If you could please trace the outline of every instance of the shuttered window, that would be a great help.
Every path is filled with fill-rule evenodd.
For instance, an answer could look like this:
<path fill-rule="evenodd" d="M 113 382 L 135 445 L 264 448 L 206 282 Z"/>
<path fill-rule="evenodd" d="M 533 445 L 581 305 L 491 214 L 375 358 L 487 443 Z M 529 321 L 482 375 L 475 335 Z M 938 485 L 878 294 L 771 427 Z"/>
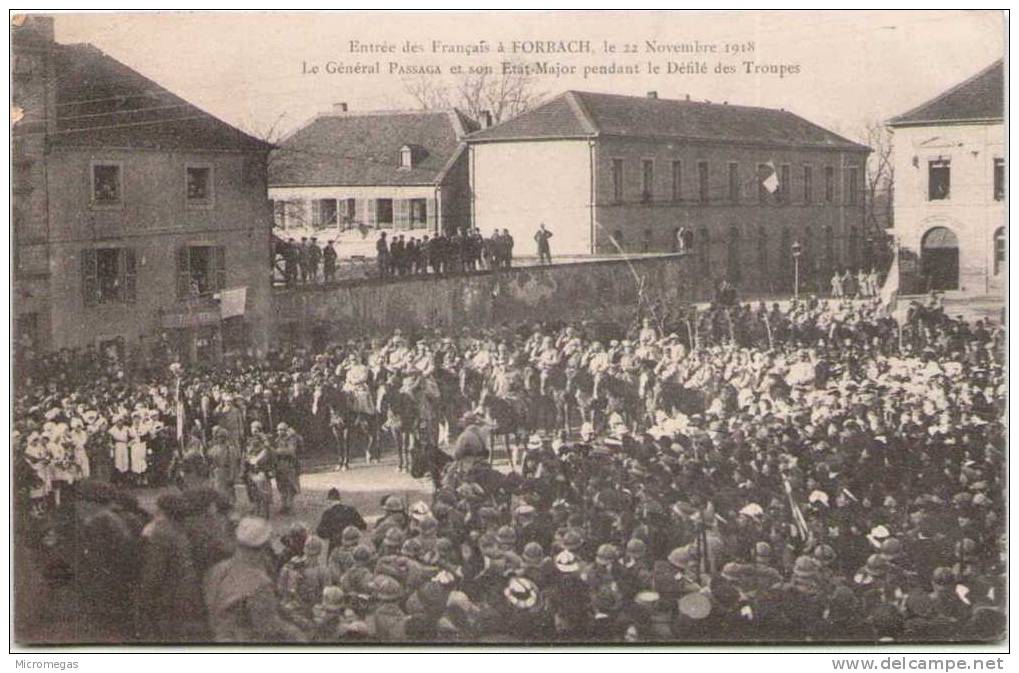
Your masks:
<path fill-rule="evenodd" d="M 102 303 L 130 303 L 136 300 L 137 290 L 137 263 L 135 250 L 130 248 L 95 248 L 80 251 L 83 301 L 87 307 Z"/>
<path fill-rule="evenodd" d="M 226 275 L 227 271 L 225 246 L 183 246 L 177 250 L 177 291 L 178 299 L 183 300 L 191 297 L 206 296 L 226 288 Z"/>
<path fill-rule="evenodd" d="M 394 201 L 395 211 L 395 228 L 398 230 L 406 230 L 410 228 L 410 201 L 407 199 L 398 199 Z"/>

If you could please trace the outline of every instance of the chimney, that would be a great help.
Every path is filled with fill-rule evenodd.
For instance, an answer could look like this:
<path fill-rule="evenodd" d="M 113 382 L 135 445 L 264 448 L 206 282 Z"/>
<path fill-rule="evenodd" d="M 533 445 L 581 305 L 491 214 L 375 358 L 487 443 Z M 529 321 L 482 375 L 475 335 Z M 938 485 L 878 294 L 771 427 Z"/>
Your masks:
<path fill-rule="evenodd" d="M 646 95 L 648 99 L 658 99 L 658 92 L 656 91 L 648 91 Z"/>
<path fill-rule="evenodd" d="M 686 101 L 690 101 L 690 95 L 688 94 L 686 94 L 685 99 Z"/>
<path fill-rule="evenodd" d="M 492 119 L 492 115 L 491 111 L 487 110 L 480 111 L 480 117 L 479 122 L 482 129 L 487 129 L 493 125 Z"/>
<path fill-rule="evenodd" d="M 348 112 L 348 106 L 346 102 L 339 102 L 333 104 L 333 112 Z"/>

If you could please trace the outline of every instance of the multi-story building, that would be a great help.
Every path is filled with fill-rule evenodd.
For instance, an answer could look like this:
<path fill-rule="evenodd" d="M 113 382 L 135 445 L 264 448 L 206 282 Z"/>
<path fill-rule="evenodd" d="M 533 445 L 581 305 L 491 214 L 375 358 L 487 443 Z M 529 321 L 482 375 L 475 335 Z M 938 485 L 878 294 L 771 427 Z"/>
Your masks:
<path fill-rule="evenodd" d="M 440 111 L 348 111 L 346 103 L 337 103 L 330 112 L 321 114 L 282 140 L 269 165 L 269 190 L 277 229 L 311 231 L 330 228 L 337 234 L 359 228 L 363 233 L 378 230 L 424 234 L 459 231 L 470 225 L 465 135 L 478 128 L 477 123 L 458 110 Z"/>
<path fill-rule="evenodd" d="M 1007 275 L 1007 237 L 1005 213 L 1005 155 L 1003 61 L 999 60 L 975 75 L 913 109 L 889 120 L 894 136 L 894 230 L 903 253 L 901 267 L 905 286 L 917 290 L 964 290 L 971 293 L 982 293 L 1001 288 Z"/>
<path fill-rule="evenodd" d="M 207 114 L 89 44 L 55 44 L 51 18 L 30 16 L 12 30 L 15 63 L 13 99 L 23 117 L 14 126 L 14 296 L 16 343 L 34 351 L 91 346 L 114 350 L 126 357 L 146 358 L 156 348 L 169 350 L 185 361 L 218 357 L 224 350 L 266 347 L 269 331 L 271 214 L 266 196 L 266 162 L 271 146 Z M 244 290 L 246 300 L 225 314 L 215 295 L 223 290 Z"/>
<path fill-rule="evenodd" d="M 526 255 L 540 223 L 552 230 L 552 255 L 665 252 L 689 249 L 697 254 L 705 275 L 761 290 L 790 288 L 793 274 L 792 245 L 799 241 L 802 287 L 824 283 L 834 269 L 864 265 L 864 168 L 869 149 L 783 110 L 659 98 L 654 91 L 643 97 L 568 91 L 509 121 L 469 136 L 473 219 L 483 232 L 504 227 L 517 239 L 517 250 Z"/>

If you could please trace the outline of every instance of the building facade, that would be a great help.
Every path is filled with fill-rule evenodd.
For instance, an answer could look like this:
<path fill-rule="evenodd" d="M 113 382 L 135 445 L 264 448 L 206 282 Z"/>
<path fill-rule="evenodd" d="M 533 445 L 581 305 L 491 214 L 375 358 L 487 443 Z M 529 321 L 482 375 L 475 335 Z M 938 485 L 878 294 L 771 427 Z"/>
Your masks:
<path fill-rule="evenodd" d="M 801 289 L 822 287 L 835 269 L 865 266 L 864 208 L 864 170 L 868 149 L 785 111 L 692 101 L 626 96 L 569 91 L 510 121 L 476 133 L 467 138 L 471 151 L 472 210 L 475 224 L 483 230 L 509 228 L 524 255 L 540 223 L 552 230 L 552 255 L 624 254 L 687 251 L 696 253 L 703 272 L 718 281 L 724 278 L 742 287 L 776 291 L 791 288 L 793 274 L 792 243 L 801 243 Z"/>
<path fill-rule="evenodd" d="M 265 350 L 269 334 L 271 214 L 266 196 L 266 162 L 270 146 L 206 114 L 88 44 L 54 44 L 50 22 L 48 40 L 34 51 L 33 72 L 15 85 L 14 100 L 38 104 L 13 128 L 17 198 L 14 204 L 15 314 L 16 344 L 27 350 L 77 349 L 92 346 L 142 361 L 157 352 L 185 361 L 218 359 L 225 350 Z M 242 291 L 246 300 L 225 317 L 217 293 L 232 289 Z"/>
<path fill-rule="evenodd" d="M 282 140 L 270 163 L 270 194 L 277 233 L 328 231 L 331 238 L 374 232 L 370 237 L 373 242 L 379 230 L 418 235 L 460 231 L 470 226 L 466 146 L 462 139 L 479 126 L 460 111 L 394 111 L 352 112 L 341 102 L 329 113 L 321 114 Z"/>
<path fill-rule="evenodd" d="M 919 106 L 888 121 L 894 137 L 895 190 L 894 194 L 895 232 L 902 254 L 903 285 L 914 291 L 957 290 L 978 294 L 1003 289 L 1007 275 L 1006 184 L 1003 75 L 1003 61 L 998 61 L 972 77 Z"/>

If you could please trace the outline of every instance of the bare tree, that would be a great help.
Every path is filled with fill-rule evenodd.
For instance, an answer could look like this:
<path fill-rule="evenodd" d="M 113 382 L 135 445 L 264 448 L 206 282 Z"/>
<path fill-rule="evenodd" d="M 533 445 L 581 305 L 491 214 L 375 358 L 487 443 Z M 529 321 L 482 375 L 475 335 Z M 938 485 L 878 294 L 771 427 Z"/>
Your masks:
<path fill-rule="evenodd" d="M 893 216 L 894 166 L 892 160 L 892 136 L 890 130 L 881 121 L 872 121 L 865 124 L 859 135 L 861 141 L 873 150 L 867 161 L 865 173 L 865 211 L 867 227 L 875 233 L 884 233 L 885 229 L 892 226 Z"/>
<path fill-rule="evenodd" d="M 531 75 L 488 71 L 460 75 L 450 80 L 427 76 L 404 81 L 404 90 L 417 104 L 421 109 L 436 109 L 457 107 L 476 119 L 480 119 L 482 112 L 490 111 L 494 123 L 506 121 L 532 108 L 544 95 L 537 88 L 537 79 Z"/>

